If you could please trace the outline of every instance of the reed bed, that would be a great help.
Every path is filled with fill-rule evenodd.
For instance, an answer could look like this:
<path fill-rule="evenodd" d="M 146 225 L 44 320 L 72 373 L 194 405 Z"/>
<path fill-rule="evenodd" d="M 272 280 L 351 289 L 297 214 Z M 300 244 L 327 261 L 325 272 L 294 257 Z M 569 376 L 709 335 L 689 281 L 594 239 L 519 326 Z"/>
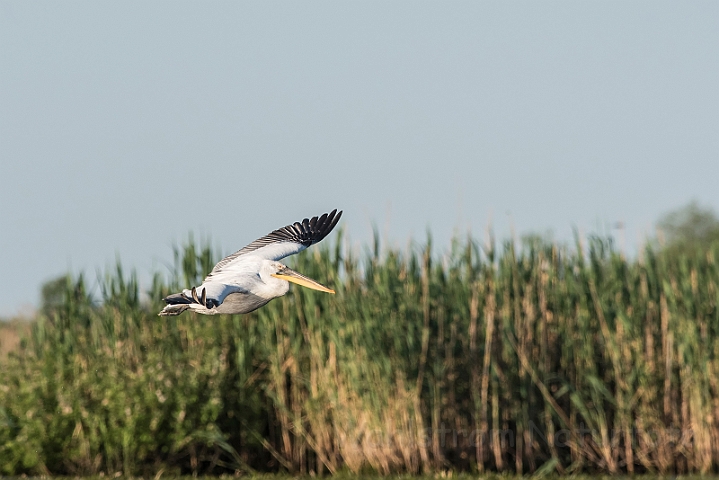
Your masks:
<path fill-rule="evenodd" d="M 3 361 L 8 357 L 9 353 L 15 351 L 20 347 L 21 337 L 26 336 L 30 329 L 30 321 L 23 319 L 1 320 L 0 318 L 0 367 Z"/>
<path fill-rule="evenodd" d="M 3 363 L 0 378 L 0 474 L 133 475 L 283 471 L 295 474 L 472 472 L 557 473 L 717 473 L 719 466 L 719 269 L 716 262 L 719 246 L 689 256 L 668 256 L 648 245 L 638 259 L 625 260 L 608 239 L 593 238 L 585 245 L 563 246 L 539 241 L 481 245 L 473 239 L 458 241 L 442 256 L 432 255 L 431 241 L 402 251 L 375 247 L 359 257 L 336 244 L 309 250 L 294 260 L 294 268 L 335 287 L 337 296 L 298 288 L 250 315 L 201 317 L 191 314 L 159 319 L 161 298 L 183 286 L 197 283 L 217 259 L 210 248 L 189 243 L 175 252 L 175 271 L 155 277 L 147 302 L 143 302 L 136 277 L 119 266 L 102 280 L 102 303 L 91 301 L 82 277 L 68 281 L 64 303 L 49 315 L 37 319 L 29 339 Z"/>

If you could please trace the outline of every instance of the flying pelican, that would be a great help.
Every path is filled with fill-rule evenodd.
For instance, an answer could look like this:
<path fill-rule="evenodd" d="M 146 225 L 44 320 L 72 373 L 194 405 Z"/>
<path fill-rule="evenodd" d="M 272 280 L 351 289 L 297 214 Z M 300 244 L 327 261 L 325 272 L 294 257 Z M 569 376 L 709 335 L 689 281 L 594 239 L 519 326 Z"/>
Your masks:
<path fill-rule="evenodd" d="M 295 223 L 276 230 L 254 241 L 240 250 L 226 257 L 216 264 L 201 285 L 169 296 L 164 299 L 167 304 L 159 314 L 161 316 L 171 316 L 178 315 L 189 309 L 197 313 L 209 315 L 220 314 L 242 314 L 251 312 L 263 306 L 273 299 L 285 295 L 289 289 L 289 282 L 320 291 L 335 294 L 334 290 L 328 288 L 280 263 L 280 259 L 300 252 L 325 238 L 337 224 L 342 214 L 335 209 L 331 212 Z"/>

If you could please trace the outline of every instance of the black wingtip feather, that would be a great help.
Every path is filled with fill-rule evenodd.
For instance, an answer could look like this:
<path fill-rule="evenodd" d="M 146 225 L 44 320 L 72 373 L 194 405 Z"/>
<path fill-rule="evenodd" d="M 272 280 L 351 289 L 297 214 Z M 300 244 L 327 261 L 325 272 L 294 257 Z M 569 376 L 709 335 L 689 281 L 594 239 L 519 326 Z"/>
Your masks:
<path fill-rule="evenodd" d="M 253 242 L 218 262 L 208 276 L 208 278 L 239 256 L 243 254 L 251 252 L 276 242 L 295 242 L 307 247 L 317 243 L 324 239 L 335 227 L 339 221 L 343 212 L 333 208 L 331 212 L 327 213 L 297 222 L 275 230 Z"/>
<path fill-rule="evenodd" d="M 319 242 L 327 236 L 332 231 L 339 221 L 343 211 L 338 211 L 335 209 L 328 213 L 325 213 L 320 216 L 313 217 L 310 219 L 304 219 L 301 224 L 297 223 L 293 224 L 300 229 L 297 236 L 305 237 L 303 243 L 308 246 Z"/>

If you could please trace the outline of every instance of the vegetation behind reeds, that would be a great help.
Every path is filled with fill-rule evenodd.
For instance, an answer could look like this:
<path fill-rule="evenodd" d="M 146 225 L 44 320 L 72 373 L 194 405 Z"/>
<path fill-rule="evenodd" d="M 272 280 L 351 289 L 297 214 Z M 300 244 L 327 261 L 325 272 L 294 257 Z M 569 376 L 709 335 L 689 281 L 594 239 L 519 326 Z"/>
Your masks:
<path fill-rule="evenodd" d="M 511 242 L 480 247 L 476 241 L 458 242 L 443 257 L 431 256 L 431 245 L 380 254 L 378 246 L 359 258 L 326 241 L 294 259 L 294 268 L 337 289 L 335 296 L 296 287 L 290 293 L 249 315 L 157 317 L 163 296 L 199 282 L 217 260 L 210 249 L 189 243 L 176 251 L 175 271 L 166 278 L 157 274 L 146 303 L 142 301 L 136 277 L 118 267 L 102 280 L 102 303 L 92 302 L 82 276 L 67 281 L 63 303 L 38 317 L 27 343 L 0 365 L 0 474 L 153 474 L 285 471 L 296 473 L 373 472 L 424 472 L 448 469 L 528 473 L 627 472 L 716 472 L 719 465 L 719 274 L 717 246 L 687 255 L 665 255 L 648 245 L 638 260 L 627 260 L 606 240 L 594 238 L 586 245 L 562 246 L 534 240 L 518 248 Z"/>

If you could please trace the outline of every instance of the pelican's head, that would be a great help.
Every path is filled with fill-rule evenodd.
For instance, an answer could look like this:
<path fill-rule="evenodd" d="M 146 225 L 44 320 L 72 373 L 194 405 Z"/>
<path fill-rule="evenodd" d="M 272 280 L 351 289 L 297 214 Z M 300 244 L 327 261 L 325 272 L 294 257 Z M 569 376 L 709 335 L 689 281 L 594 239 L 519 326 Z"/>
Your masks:
<path fill-rule="evenodd" d="M 274 273 L 269 274 L 273 277 L 300 285 L 312 289 L 328 293 L 334 294 L 335 291 L 324 286 L 310 278 L 301 274 L 278 262 L 272 262 L 271 267 Z"/>

